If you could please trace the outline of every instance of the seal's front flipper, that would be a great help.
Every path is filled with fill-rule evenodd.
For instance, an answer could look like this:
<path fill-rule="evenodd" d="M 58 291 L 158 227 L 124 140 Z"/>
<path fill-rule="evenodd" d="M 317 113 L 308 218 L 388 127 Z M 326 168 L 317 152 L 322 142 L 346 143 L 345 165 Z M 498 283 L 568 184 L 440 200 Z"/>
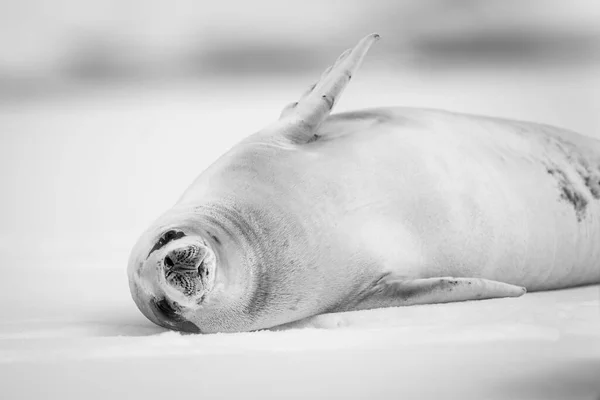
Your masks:
<path fill-rule="evenodd" d="M 361 300 L 353 306 L 351 310 L 367 309 L 421 304 L 442 303 L 471 300 L 475 300 L 508 297 L 518 297 L 526 293 L 526 288 L 501 282 L 478 278 L 456 278 L 448 277 L 407 280 L 391 275 L 387 275 L 382 278 L 363 295 Z"/>
<path fill-rule="evenodd" d="M 327 117 L 346 86 L 360 65 L 367 52 L 374 42 L 379 39 L 379 35 L 374 33 L 363 38 L 355 47 L 344 52 L 331 67 L 325 70 L 318 82 L 310 87 L 308 91 L 296 102 L 290 104 L 282 111 L 279 122 L 276 126 L 282 132 L 283 136 L 295 143 L 299 144 L 311 142 L 319 125 Z"/>

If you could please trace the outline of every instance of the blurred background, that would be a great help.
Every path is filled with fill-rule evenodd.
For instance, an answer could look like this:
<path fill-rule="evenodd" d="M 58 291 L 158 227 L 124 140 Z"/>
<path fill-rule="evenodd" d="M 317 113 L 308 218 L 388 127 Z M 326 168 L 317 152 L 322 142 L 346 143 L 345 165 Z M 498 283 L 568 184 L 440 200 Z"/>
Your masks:
<path fill-rule="evenodd" d="M 340 0 L 328 1 L 78 0 L 1 0 L 0 5 L 0 177 L 0 249 L 6 257 L 28 267 L 76 265 L 111 267 L 124 271 L 130 247 L 152 220 L 174 203 L 197 174 L 237 141 L 275 119 L 284 105 L 296 99 L 340 53 L 368 33 L 378 31 L 383 38 L 372 50 L 335 111 L 393 105 L 437 108 L 543 122 L 600 137 L 600 3 L 596 0 L 442 0 L 386 1 Z M 0 267 L 15 270 L 8 262 Z"/>

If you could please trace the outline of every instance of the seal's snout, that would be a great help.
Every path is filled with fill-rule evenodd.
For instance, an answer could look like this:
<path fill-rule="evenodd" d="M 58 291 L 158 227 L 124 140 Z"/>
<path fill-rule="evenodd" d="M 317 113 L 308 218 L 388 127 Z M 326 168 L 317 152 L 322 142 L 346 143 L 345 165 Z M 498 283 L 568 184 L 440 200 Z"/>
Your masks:
<path fill-rule="evenodd" d="M 207 250 L 197 245 L 190 244 L 174 248 L 168 252 L 164 259 L 164 263 L 165 267 L 178 271 L 198 271 L 198 269 L 202 264 L 202 262 L 207 253 Z"/>
<path fill-rule="evenodd" d="M 183 304 L 189 302 L 197 303 L 203 300 L 206 293 L 213 287 L 216 266 L 214 253 L 203 241 L 192 237 L 186 237 L 173 242 L 170 246 L 166 248 L 162 256 L 162 262 L 163 272 L 167 285 L 166 289 L 168 294 L 175 300 Z"/>

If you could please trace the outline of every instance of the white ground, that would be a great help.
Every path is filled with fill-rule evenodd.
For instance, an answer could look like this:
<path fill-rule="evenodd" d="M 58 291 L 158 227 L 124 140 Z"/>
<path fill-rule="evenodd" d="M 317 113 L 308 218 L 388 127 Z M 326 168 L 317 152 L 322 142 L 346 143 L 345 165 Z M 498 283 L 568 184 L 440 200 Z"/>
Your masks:
<path fill-rule="evenodd" d="M 526 295 L 522 298 L 412 307 L 320 316 L 275 331 L 197 336 L 167 332 L 144 319 L 130 299 L 125 271 L 129 249 L 142 229 L 173 203 L 197 174 L 228 147 L 277 116 L 279 109 L 297 96 L 313 77 L 288 80 L 245 83 L 218 82 L 147 89 L 140 86 L 105 89 L 24 103 L 8 102 L 0 105 L 0 163 L 2 195 L 0 206 L 0 398 L 199 398 L 352 398 L 597 399 L 600 395 L 600 290 L 598 286 Z M 407 105 L 432 107 L 547 122 L 600 137 L 598 110 L 600 87 L 596 72 L 590 69 L 567 70 L 442 75 L 424 72 L 392 77 L 388 72 L 366 73 L 347 90 L 338 110 L 381 105 Z"/>

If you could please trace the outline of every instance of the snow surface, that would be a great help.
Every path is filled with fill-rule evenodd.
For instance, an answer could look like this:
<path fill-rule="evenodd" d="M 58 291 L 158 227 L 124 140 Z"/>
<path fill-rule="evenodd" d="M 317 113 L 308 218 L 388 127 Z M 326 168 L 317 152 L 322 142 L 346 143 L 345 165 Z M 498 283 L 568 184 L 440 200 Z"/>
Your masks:
<path fill-rule="evenodd" d="M 273 330 L 238 334 L 184 335 L 157 327 L 143 317 L 130 298 L 125 269 L 130 246 L 154 217 L 174 203 L 195 176 L 236 141 L 277 117 L 280 107 L 295 99 L 312 77 L 276 82 L 220 82 L 152 88 L 139 86 L 101 89 L 30 102 L 0 104 L 0 162 L 2 195 L 0 213 L 0 384 L 0 399 L 60 398 L 65 399 L 152 398 L 344 398 L 600 399 L 600 290 L 598 286 L 529 294 L 521 298 L 420 306 L 323 315 Z M 599 84 L 596 71 L 557 71 L 481 75 L 465 73 L 441 76 L 365 73 L 348 88 L 338 110 L 393 104 L 432 107 L 547 122 L 600 137 L 600 122 L 597 116 Z"/>
<path fill-rule="evenodd" d="M 121 268 L 57 267 L 27 275 L 26 284 L 21 276 L 11 275 L 0 284 L 4 299 L 0 329 L 0 370 L 2 398 L 77 398 L 104 399 L 113 396 L 133 398 L 155 398 L 194 394 L 198 398 L 461 398 L 592 399 L 600 393 L 600 291 L 597 286 L 550 292 L 528 294 L 521 298 L 385 309 L 318 316 L 276 330 L 234 334 L 188 335 L 166 331 L 146 321 L 130 299 L 124 272 Z"/>

